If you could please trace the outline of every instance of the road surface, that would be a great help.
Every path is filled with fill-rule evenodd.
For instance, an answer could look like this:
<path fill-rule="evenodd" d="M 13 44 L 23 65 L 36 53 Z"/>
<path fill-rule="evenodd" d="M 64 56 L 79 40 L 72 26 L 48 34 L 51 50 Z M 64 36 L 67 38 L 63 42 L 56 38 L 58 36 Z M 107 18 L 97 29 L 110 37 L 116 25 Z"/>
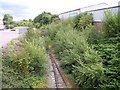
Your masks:
<path fill-rule="evenodd" d="M 0 48 L 5 45 L 13 39 L 18 37 L 19 35 L 17 31 L 3 30 L 5 31 L 0 31 Z"/>

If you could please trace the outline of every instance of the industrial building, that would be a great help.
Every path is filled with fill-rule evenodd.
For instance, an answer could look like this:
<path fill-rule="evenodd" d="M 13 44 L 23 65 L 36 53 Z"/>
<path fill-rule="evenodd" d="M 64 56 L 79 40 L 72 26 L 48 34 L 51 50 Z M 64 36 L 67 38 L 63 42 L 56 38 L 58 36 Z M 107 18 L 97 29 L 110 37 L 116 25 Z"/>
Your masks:
<path fill-rule="evenodd" d="M 65 12 L 59 14 L 59 18 L 61 18 L 65 19 L 69 17 L 74 16 L 83 12 L 87 12 L 92 14 L 93 18 L 93 22 L 97 23 L 96 24 L 96 25 L 100 23 L 102 20 L 104 16 L 104 11 L 109 10 L 111 10 L 113 12 L 118 12 L 120 7 L 120 2 L 116 2 L 118 3 L 111 4 L 109 5 L 105 3 L 102 3 L 98 4 L 85 7 L 80 8 L 73 10 Z"/>

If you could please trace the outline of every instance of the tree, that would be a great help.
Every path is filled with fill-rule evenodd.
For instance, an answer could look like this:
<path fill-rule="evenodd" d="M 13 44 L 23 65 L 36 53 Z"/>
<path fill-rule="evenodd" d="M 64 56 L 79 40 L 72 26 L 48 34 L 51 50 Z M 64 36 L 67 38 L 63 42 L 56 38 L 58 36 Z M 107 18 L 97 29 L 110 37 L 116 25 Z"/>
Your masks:
<path fill-rule="evenodd" d="M 8 28 L 10 24 L 11 25 L 13 21 L 13 16 L 12 16 L 9 14 L 4 14 L 3 22 L 4 26 L 5 24 Z"/>
<path fill-rule="evenodd" d="M 52 15 L 51 20 L 52 22 L 56 22 L 60 20 L 59 16 L 57 15 Z"/>
<path fill-rule="evenodd" d="M 25 20 L 16 21 L 12 22 L 11 26 L 12 25 L 14 27 L 22 26 L 33 27 L 33 23 L 32 19 L 27 20 L 23 19 Z"/>
<path fill-rule="evenodd" d="M 48 12 L 43 12 L 43 13 L 38 15 L 38 16 L 35 17 L 34 22 L 34 23 L 38 24 L 39 22 L 39 26 L 46 25 L 51 23 L 54 22 L 60 18 L 56 15 L 54 15 Z M 37 24 L 37 26 L 38 26 L 38 25 Z"/>

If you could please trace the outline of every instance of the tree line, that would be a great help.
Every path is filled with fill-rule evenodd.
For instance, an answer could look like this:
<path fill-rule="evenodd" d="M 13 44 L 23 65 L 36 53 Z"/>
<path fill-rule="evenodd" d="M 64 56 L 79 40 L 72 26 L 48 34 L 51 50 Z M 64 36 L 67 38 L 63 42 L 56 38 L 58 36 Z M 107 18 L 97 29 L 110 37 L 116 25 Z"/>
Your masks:
<path fill-rule="evenodd" d="M 3 20 L 3 24 L 6 25 L 7 30 L 9 28 L 13 28 L 19 26 L 26 26 L 31 27 L 35 26 L 35 27 L 39 28 L 43 25 L 45 25 L 49 24 L 53 22 L 55 22 L 59 20 L 60 20 L 58 15 L 54 14 L 52 14 L 49 12 L 43 12 L 37 16 L 32 20 L 33 19 L 25 20 L 26 19 L 18 21 L 13 21 L 13 16 L 9 14 L 4 14 Z"/>

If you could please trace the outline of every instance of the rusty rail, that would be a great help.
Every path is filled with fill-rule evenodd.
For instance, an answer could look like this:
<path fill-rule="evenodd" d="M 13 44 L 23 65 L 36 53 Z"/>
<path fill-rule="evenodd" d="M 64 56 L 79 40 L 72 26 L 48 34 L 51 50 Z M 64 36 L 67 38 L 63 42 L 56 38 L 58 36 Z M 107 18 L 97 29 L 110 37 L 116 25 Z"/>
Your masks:
<path fill-rule="evenodd" d="M 64 84 L 66 87 L 67 89 L 67 83 L 64 78 L 62 74 L 60 69 L 59 68 L 58 64 L 56 62 L 55 58 L 51 52 L 49 52 L 49 54 L 52 64 L 54 72 L 55 78 L 56 89 L 57 87 L 58 89 L 58 83 L 59 85 L 58 80 L 58 76 L 56 72 L 56 69 L 58 70 L 59 74 L 62 79 L 62 80 L 64 83 Z M 56 67 L 57 68 L 55 68 L 55 67 Z"/>

